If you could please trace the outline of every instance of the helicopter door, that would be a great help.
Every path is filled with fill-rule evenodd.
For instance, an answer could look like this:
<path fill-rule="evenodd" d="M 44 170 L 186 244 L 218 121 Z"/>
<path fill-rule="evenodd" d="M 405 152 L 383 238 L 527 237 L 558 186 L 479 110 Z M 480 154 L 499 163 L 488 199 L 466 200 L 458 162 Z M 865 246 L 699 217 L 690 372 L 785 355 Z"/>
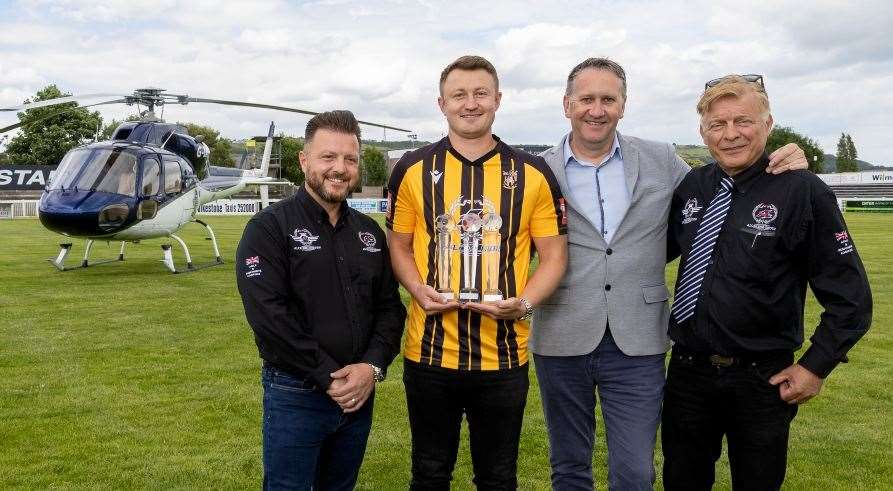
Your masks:
<path fill-rule="evenodd" d="M 182 170 L 177 160 L 173 158 L 165 157 L 164 160 L 164 194 L 170 199 L 182 193 L 183 189 L 183 179 Z"/>
<path fill-rule="evenodd" d="M 157 158 L 152 156 L 143 159 L 140 183 L 140 203 L 137 214 L 139 219 L 149 219 L 154 218 L 157 213 L 159 202 L 163 200 L 164 196 L 160 191 L 161 166 Z"/>

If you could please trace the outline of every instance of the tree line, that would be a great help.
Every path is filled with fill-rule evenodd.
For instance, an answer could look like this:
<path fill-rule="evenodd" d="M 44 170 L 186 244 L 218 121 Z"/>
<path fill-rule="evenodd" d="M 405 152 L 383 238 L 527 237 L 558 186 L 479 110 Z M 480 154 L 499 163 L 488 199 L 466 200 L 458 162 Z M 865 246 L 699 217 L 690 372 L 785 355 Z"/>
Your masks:
<path fill-rule="evenodd" d="M 140 120 L 138 115 L 129 116 L 122 121 L 114 119 L 105 124 L 99 112 L 80 107 L 75 101 L 50 107 L 30 109 L 16 114 L 21 122 L 28 121 L 17 135 L 10 140 L 4 153 L 0 153 L 0 164 L 43 165 L 57 165 L 70 149 L 92 140 L 107 140 L 123 122 Z M 236 164 L 234 153 L 238 148 L 237 142 L 221 136 L 219 131 L 209 126 L 186 122 L 177 122 L 185 127 L 191 136 L 202 135 L 210 150 L 209 160 L 212 165 L 232 167 Z M 374 186 L 384 185 L 387 175 L 386 156 L 377 145 L 363 145 L 361 160 L 362 183 Z M 304 176 L 299 163 L 298 154 L 303 148 L 303 138 L 280 134 L 282 176 L 295 184 L 303 184 Z M 53 84 L 38 91 L 34 97 L 27 99 L 24 104 L 69 96 Z"/>
<path fill-rule="evenodd" d="M 31 121 L 22 127 L 20 133 L 10 140 L 5 153 L 0 153 L 0 164 L 57 165 L 68 150 L 86 141 L 108 139 L 122 122 L 139 120 L 139 116 L 131 116 L 122 121 L 114 119 L 104 125 L 100 113 L 78 106 L 76 101 L 51 107 L 37 108 L 18 113 L 19 121 Z M 381 148 L 414 146 L 416 142 L 408 140 L 403 142 L 370 142 L 364 144 L 361 159 L 361 183 L 373 186 L 383 186 L 387 177 L 387 160 Z M 823 173 L 824 151 L 814 140 L 788 127 L 778 126 L 770 133 L 766 149 L 770 153 L 788 143 L 795 142 L 804 150 L 811 172 Z M 235 167 L 234 149 L 239 146 L 235 141 L 221 136 L 219 131 L 211 127 L 187 122 L 182 124 L 192 136 L 202 135 L 210 150 L 209 160 L 212 165 Z M 281 134 L 282 165 L 283 177 L 298 185 L 305 180 L 298 161 L 298 154 L 303 148 L 303 138 Z M 858 171 L 857 152 L 852 137 L 842 132 L 837 149 L 837 172 Z M 38 91 L 34 97 L 24 101 L 28 103 L 69 96 L 53 84 Z M 681 151 L 680 155 L 690 166 L 697 167 L 709 161 L 707 154 L 695 156 Z"/>
<path fill-rule="evenodd" d="M 809 170 L 818 174 L 824 171 L 825 152 L 813 139 L 799 133 L 790 127 L 776 126 L 771 132 L 768 138 L 766 148 L 768 154 L 789 143 L 796 143 L 803 149 L 809 165 Z M 852 138 L 849 134 L 842 133 L 837 146 L 837 172 L 854 172 L 859 171 L 857 160 L 857 151 Z M 706 164 L 711 160 L 708 154 L 699 152 L 691 152 L 691 146 L 683 146 L 678 152 L 679 156 L 691 166 L 696 167 Z"/>

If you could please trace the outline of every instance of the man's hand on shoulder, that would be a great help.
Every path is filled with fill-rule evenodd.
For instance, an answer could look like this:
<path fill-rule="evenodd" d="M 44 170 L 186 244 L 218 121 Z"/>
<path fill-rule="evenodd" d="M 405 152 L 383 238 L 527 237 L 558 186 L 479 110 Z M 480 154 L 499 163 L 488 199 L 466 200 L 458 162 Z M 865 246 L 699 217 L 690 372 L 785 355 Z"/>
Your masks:
<path fill-rule="evenodd" d="M 808 168 L 808 162 L 802 149 L 795 143 L 789 143 L 769 155 L 770 160 L 766 172 L 774 174 L 779 174 L 791 170 L 799 170 Z"/>
<path fill-rule="evenodd" d="M 794 363 L 769 379 L 769 383 L 773 385 L 778 385 L 780 396 L 784 401 L 790 404 L 802 404 L 817 395 L 820 391 L 824 380 L 814 374 L 800 364 Z"/>
<path fill-rule="evenodd" d="M 366 363 L 358 363 L 346 366 L 330 374 L 333 380 L 327 391 L 328 395 L 342 408 L 345 413 L 355 412 L 361 408 L 372 393 L 375 383 L 373 367 Z"/>
<path fill-rule="evenodd" d="M 512 320 L 518 319 L 526 314 L 526 308 L 519 298 L 512 297 L 507 299 L 491 302 L 482 303 L 474 302 L 465 303 L 465 307 L 471 310 L 495 319 Z"/>

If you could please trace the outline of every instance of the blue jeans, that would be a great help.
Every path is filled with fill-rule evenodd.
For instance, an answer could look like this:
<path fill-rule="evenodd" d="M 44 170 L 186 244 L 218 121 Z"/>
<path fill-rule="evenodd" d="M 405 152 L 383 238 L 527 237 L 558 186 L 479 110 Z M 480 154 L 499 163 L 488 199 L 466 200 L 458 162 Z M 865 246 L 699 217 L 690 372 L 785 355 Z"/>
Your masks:
<path fill-rule="evenodd" d="M 665 355 L 626 356 L 615 344 L 610 331 L 606 332 L 599 346 L 589 354 L 576 356 L 534 356 L 550 443 L 550 462 L 552 470 L 552 485 L 554 490 L 593 489 L 592 456 L 594 446 L 596 391 L 601 405 L 607 440 L 609 489 L 628 490 L 652 489 L 655 478 L 653 457 L 665 380 L 664 363 Z"/>
<path fill-rule="evenodd" d="M 262 371 L 263 399 L 263 458 L 264 474 L 263 489 L 268 490 L 290 489 L 299 490 L 352 490 L 356 482 L 371 426 L 373 399 L 372 395 L 359 411 L 347 414 L 326 394 L 316 388 L 311 380 L 297 379 L 275 368 L 265 366 Z"/>

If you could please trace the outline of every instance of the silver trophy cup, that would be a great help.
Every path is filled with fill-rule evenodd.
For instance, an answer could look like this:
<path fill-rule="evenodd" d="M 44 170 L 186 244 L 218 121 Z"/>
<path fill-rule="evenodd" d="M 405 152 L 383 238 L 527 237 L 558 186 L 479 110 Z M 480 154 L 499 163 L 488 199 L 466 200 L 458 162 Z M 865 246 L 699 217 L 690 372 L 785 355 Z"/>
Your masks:
<path fill-rule="evenodd" d="M 469 212 L 460 216 L 460 235 L 461 239 L 460 252 L 463 263 L 463 271 L 462 286 L 459 292 L 459 302 L 478 302 L 480 299 L 480 292 L 475 286 L 476 280 L 481 236 L 480 232 L 482 225 L 482 221 L 477 212 Z"/>
<path fill-rule="evenodd" d="M 489 302 L 498 301 L 503 299 L 503 294 L 498 287 L 499 281 L 501 236 L 500 231 L 502 224 L 502 219 L 497 213 L 487 213 L 482 220 L 483 237 L 482 235 L 483 244 L 481 250 L 481 258 L 482 266 L 485 276 L 485 286 L 483 294 L 483 302 Z"/>
<path fill-rule="evenodd" d="M 444 300 L 453 300 L 455 296 L 452 286 L 451 279 L 452 253 L 453 253 L 452 240 L 452 232 L 456 229 L 456 225 L 451 215 L 444 214 L 437 217 L 435 221 L 436 237 L 436 290 L 441 295 Z"/>

